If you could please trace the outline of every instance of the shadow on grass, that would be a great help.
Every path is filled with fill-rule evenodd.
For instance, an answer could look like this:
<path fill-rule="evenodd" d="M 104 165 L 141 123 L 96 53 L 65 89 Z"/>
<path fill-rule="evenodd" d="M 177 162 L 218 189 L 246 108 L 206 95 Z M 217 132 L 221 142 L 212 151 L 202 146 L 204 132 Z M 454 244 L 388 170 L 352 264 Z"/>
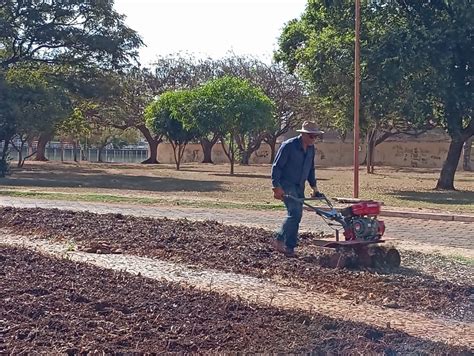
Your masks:
<path fill-rule="evenodd" d="M 401 200 L 423 202 L 436 204 L 453 205 L 474 205 L 474 191 L 438 191 L 432 190 L 434 191 L 415 192 L 417 191 L 395 191 L 388 194 L 397 198 Z"/>
<path fill-rule="evenodd" d="M 159 177 L 155 177 L 135 175 L 106 174 L 102 171 L 89 170 L 82 170 L 63 172 L 46 172 L 41 170 L 17 172 L 15 175 L 0 180 L 0 185 L 13 187 L 20 186 L 46 188 L 62 187 L 63 188 L 97 188 L 108 189 L 137 190 L 157 192 L 190 191 L 206 192 L 215 191 L 222 191 L 222 182 Z"/>

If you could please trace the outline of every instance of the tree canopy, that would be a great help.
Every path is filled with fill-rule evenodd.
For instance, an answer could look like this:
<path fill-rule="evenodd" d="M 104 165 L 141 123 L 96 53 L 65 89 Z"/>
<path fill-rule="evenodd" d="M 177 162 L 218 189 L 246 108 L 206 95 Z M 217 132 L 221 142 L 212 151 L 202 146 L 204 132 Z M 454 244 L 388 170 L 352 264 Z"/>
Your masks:
<path fill-rule="evenodd" d="M 155 134 L 163 134 L 169 141 L 173 148 L 176 169 L 179 170 L 182 158 L 187 144 L 192 140 L 198 138 L 199 132 L 196 126 L 191 123 L 195 122 L 191 119 L 194 94 L 191 90 L 182 90 L 178 91 L 169 91 L 162 94 L 145 109 L 145 117 L 147 125 Z"/>
<path fill-rule="evenodd" d="M 124 24 L 124 16 L 117 13 L 113 8 L 114 1 L 71 0 L 65 1 L 3 0 L 0 5 L 0 66 L 5 68 L 10 65 L 22 62 L 39 62 L 51 64 L 97 65 L 108 68 L 116 68 L 127 64 L 138 56 L 137 48 L 142 45 L 142 41 L 136 32 Z"/>
<path fill-rule="evenodd" d="M 228 76 L 225 76 L 220 78 L 211 80 L 198 89 L 198 97 L 203 97 L 207 103 L 214 123 L 218 118 L 219 122 L 214 129 L 221 133 L 221 140 L 223 148 L 231 164 L 230 174 L 234 174 L 234 167 L 235 159 L 240 147 L 240 153 L 245 152 L 245 147 L 249 145 L 252 137 L 255 137 L 255 133 L 262 132 L 272 127 L 274 110 L 274 104 L 265 94 L 261 88 L 252 85 L 246 80 L 240 78 Z"/>
<path fill-rule="evenodd" d="M 473 8 L 467 0 L 442 1 L 408 1 L 388 0 L 384 1 L 364 1 L 362 6 L 361 51 L 361 125 L 364 132 L 374 128 L 387 132 L 399 132 L 407 129 L 429 127 L 435 123 L 444 124 L 453 140 L 438 183 L 438 188 L 453 189 L 454 172 L 458 162 L 463 142 L 474 133 L 474 124 L 472 120 L 472 50 Z M 309 2 L 305 12 L 300 18 L 289 22 L 281 34 L 276 58 L 286 64 L 290 70 L 295 71 L 311 84 L 311 89 L 317 96 L 319 103 L 329 115 L 326 119 L 339 129 L 352 129 L 353 101 L 354 3 L 348 0 L 332 1 L 314 0 Z"/>
<path fill-rule="evenodd" d="M 18 118 L 22 121 L 32 121 L 20 115 L 20 108 L 30 108 L 34 105 L 39 106 L 39 96 L 42 96 L 42 107 L 45 108 L 53 89 L 58 94 L 52 102 L 61 101 L 62 93 L 67 92 L 69 100 L 74 101 L 79 96 L 88 92 L 92 93 L 97 86 L 93 83 L 87 87 L 79 84 L 78 76 L 70 75 L 74 72 L 82 74 L 81 78 L 85 78 L 85 73 L 95 73 L 99 70 L 119 70 L 130 65 L 138 56 L 137 49 L 143 44 L 137 33 L 124 24 L 124 16 L 117 13 L 113 8 L 114 1 L 83 1 L 75 0 L 65 1 L 3 0 L 0 4 L 0 79 L 2 106 L 0 110 L 0 140 L 4 148 L 1 160 L 5 159 L 10 139 L 20 125 Z M 48 71 L 47 90 L 43 87 L 29 85 L 29 97 L 18 95 L 18 85 L 7 79 L 17 77 L 24 68 L 31 70 L 31 77 L 35 76 L 34 72 L 42 75 Z M 51 138 L 55 125 L 54 120 L 49 120 L 57 110 L 44 110 L 48 117 L 39 119 L 34 124 L 45 129 L 40 135 L 38 146 L 44 148 L 46 142 Z M 39 114 L 39 107 L 35 112 L 30 110 L 32 117 Z M 32 126 L 23 122 L 21 126 Z M 36 104 L 32 104 L 35 97 Z"/>
<path fill-rule="evenodd" d="M 164 92 L 146 108 L 145 115 L 147 126 L 155 132 L 165 135 L 171 143 L 175 152 L 175 160 L 178 168 L 187 143 L 212 132 L 220 138 L 225 152 L 231 164 L 231 174 L 233 174 L 235 159 L 240 147 L 244 147 L 255 132 L 263 131 L 272 125 L 273 105 L 272 101 L 265 95 L 261 89 L 253 86 L 248 81 L 235 77 L 225 76 L 207 82 L 198 88 Z"/>

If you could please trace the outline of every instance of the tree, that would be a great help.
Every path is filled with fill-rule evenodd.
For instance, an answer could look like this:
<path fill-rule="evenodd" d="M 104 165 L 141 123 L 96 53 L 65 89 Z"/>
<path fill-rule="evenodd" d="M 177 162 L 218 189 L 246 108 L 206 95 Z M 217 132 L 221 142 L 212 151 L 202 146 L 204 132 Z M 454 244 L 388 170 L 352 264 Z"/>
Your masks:
<path fill-rule="evenodd" d="M 451 138 L 448 153 L 435 189 L 454 190 L 454 178 L 460 158 L 463 146 L 468 139 L 474 135 L 474 120 L 473 113 L 474 93 L 472 89 L 474 46 L 472 33 L 474 32 L 474 8 L 470 0 L 435 1 L 422 0 L 417 2 L 412 1 L 407 4 L 401 3 L 400 6 L 403 10 L 406 17 L 411 19 L 411 30 L 419 39 L 417 51 L 424 53 L 423 60 L 416 61 L 418 65 L 428 68 L 432 80 L 429 87 L 430 94 L 435 98 L 442 116 L 441 124 L 445 127 Z"/>
<path fill-rule="evenodd" d="M 158 146 L 163 141 L 163 135 L 152 133 L 146 125 L 144 117 L 144 113 L 146 106 L 152 101 L 156 91 L 154 78 L 148 69 L 134 67 L 119 74 L 113 73 L 108 74 L 108 81 L 113 89 L 110 96 L 102 98 L 98 98 L 96 111 L 91 113 L 91 119 L 98 125 L 108 126 L 123 130 L 130 128 L 135 128 L 139 130 L 148 142 L 149 148 L 149 157 L 141 163 L 148 164 L 158 164 L 157 158 Z"/>
<path fill-rule="evenodd" d="M 2 72 L 1 76 L 6 76 L 5 71 L 13 65 L 37 63 L 58 66 L 66 65 L 85 68 L 98 67 L 110 69 L 123 68 L 138 57 L 137 48 L 143 44 L 136 32 L 124 25 L 124 17 L 113 10 L 113 1 L 92 1 L 72 0 L 65 2 L 59 1 L 5 0 L 0 3 L 0 67 Z M 46 160 L 44 149 L 54 132 L 49 129 L 39 134 L 37 160 Z M 3 140 L 5 153 L 8 149 L 8 143 Z"/>
<path fill-rule="evenodd" d="M 0 5 L 0 67 L 4 68 L 22 62 L 38 62 L 51 64 L 92 65 L 99 65 L 106 68 L 117 68 L 125 65 L 138 57 L 137 48 L 142 45 L 142 41 L 135 31 L 124 25 L 124 17 L 113 10 L 113 1 L 89 1 L 77 0 L 59 1 L 3 0 Z"/>
<path fill-rule="evenodd" d="M 194 93 L 189 90 L 182 90 L 180 91 L 172 91 L 163 93 L 159 98 L 148 106 L 145 111 L 145 116 L 147 125 L 153 132 L 163 134 L 172 145 L 176 169 L 179 170 L 182 158 L 187 144 L 192 140 L 197 138 L 199 132 L 197 128 L 188 124 L 194 121 L 189 117 L 192 116 L 192 108 L 194 97 Z"/>
<path fill-rule="evenodd" d="M 262 140 L 269 144 L 271 151 L 270 163 L 274 161 L 276 144 L 277 138 L 300 124 L 304 117 L 311 115 L 311 107 L 308 96 L 303 83 L 298 77 L 291 73 L 281 64 L 274 62 L 267 64 L 255 58 L 242 56 L 231 55 L 219 61 L 218 66 L 219 75 L 229 75 L 241 78 L 247 80 L 255 86 L 260 87 L 263 91 L 275 104 L 274 118 L 273 123 L 266 132 L 259 132 L 257 136 L 252 138 L 252 142 L 246 151 L 243 147 L 240 148 L 242 153 L 242 163 L 248 164 L 248 160 L 251 154 L 258 149 Z"/>
<path fill-rule="evenodd" d="M 191 55 L 175 54 L 170 56 L 159 57 L 154 64 L 154 78 L 153 82 L 154 92 L 158 95 L 167 91 L 186 89 L 194 89 L 208 81 L 217 77 L 219 65 L 219 61 L 213 60 L 209 58 L 205 59 L 197 59 Z M 212 163 L 212 149 L 219 137 L 212 128 L 216 127 L 212 123 L 212 118 L 201 117 L 199 120 L 201 125 L 201 132 L 200 143 L 202 147 L 204 156 L 202 163 Z M 203 101 L 201 104 L 206 105 Z M 209 122 L 210 126 L 206 126 Z"/>
<path fill-rule="evenodd" d="M 62 138 L 68 140 L 72 141 L 73 145 L 73 158 L 75 162 L 78 162 L 77 153 L 77 149 L 80 139 L 86 137 L 90 134 L 91 129 L 90 125 L 87 121 L 82 112 L 80 108 L 74 108 L 73 112 L 70 117 L 62 121 L 59 125 L 56 130 Z"/>
<path fill-rule="evenodd" d="M 3 148 L 0 157 L 0 178 L 4 177 L 7 173 L 9 169 L 9 159 L 8 155 L 9 143 L 16 131 L 16 118 L 20 110 L 17 100 L 15 100 L 16 93 L 11 90 L 10 86 L 6 80 L 4 72 L 0 71 L 0 143 L 3 143 Z"/>
<path fill-rule="evenodd" d="M 97 105 L 94 105 L 94 101 L 104 100 L 112 95 L 114 88 L 110 83 L 108 79 L 107 72 L 97 67 L 90 67 L 86 68 L 82 67 L 65 65 L 41 65 L 43 75 L 45 79 L 51 87 L 60 88 L 64 95 L 68 98 L 70 111 L 74 107 L 79 108 L 84 116 L 88 118 L 90 114 Z M 53 137 L 57 128 L 60 126 L 60 121 L 68 119 L 69 113 L 54 120 L 43 120 L 42 128 L 38 133 L 36 137 L 38 140 L 35 161 L 48 161 L 45 153 L 46 145 Z M 22 64 L 22 66 L 33 67 L 38 65 L 34 63 Z"/>
<path fill-rule="evenodd" d="M 230 174 L 234 174 L 234 167 L 239 141 L 241 145 L 249 145 L 249 137 L 254 137 L 255 133 L 265 131 L 272 123 L 273 112 L 274 106 L 271 100 L 265 95 L 261 89 L 251 85 L 248 81 L 235 77 L 226 76 L 209 81 L 200 88 L 198 95 L 207 98 L 208 106 L 212 111 L 212 116 L 219 118 L 221 122 L 218 126 L 217 131 L 221 133 L 221 143 L 225 153 L 229 159 L 231 165 Z"/>
<path fill-rule="evenodd" d="M 466 171 L 472 171 L 471 159 L 471 155 L 472 145 L 474 141 L 474 136 L 471 136 L 471 138 L 467 139 L 465 143 L 464 142 L 463 155 L 463 170 Z"/>
<path fill-rule="evenodd" d="M 302 81 L 292 75 L 281 65 L 277 63 L 266 64 L 255 58 L 248 56 L 239 56 L 231 53 L 222 59 L 197 59 L 192 56 L 179 54 L 161 57 L 154 63 L 154 75 L 156 84 L 157 94 L 167 90 L 192 89 L 210 80 L 225 76 L 232 76 L 248 80 L 252 85 L 260 87 L 269 98 L 275 102 L 276 108 L 273 126 L 265 133 L 259 132 L 251 139 L 252 143 L 248 146 L 240 145 L 242 163 L 248 163 L 248 158 L 260 145 L 263 139 L 271 146 L 273 160 L 276 140 L 279 136 L 298 124 L 304 110 L 309 109 L 303 104 L 308 102 L 304 100 L 305 93 Z M 203 117 L 198 120 L 201 127 L 207 125 L 208 129 L 203 129 L 200 141 L 204 156 L 203 163 L 212 163 L 212 148 L 220 137 L 214 129 L 217 127 L 212 118 Z M 203 108 L 197 111 L 203 112 L 207 110 L 205 100 L 201 96 Z"/>
<path fill-rule="evenodd" d="M 411 37 L 407 21 L 399 17 L 394 9 L 381 2 L 366 2 L 361 10 L 364 21 L 361 36 L 361 79 L 361 132 L 367 136 L 368 156 L 367 161 L 369 173 L 373 171 L 373 154 L 375 146 L 391 136 L 400 133 L 411 134 L 430 129 L 438 114 L 431 95 L 423 89 L 426 85 L 422 67 L 413 64 L 413 53 L 400 54 L 401 48 L 412 48 L 413 43 L 418 40 Z M 353 3 L 348 1 L 331 2 L 320 0 L 310 2 L 301 19 L 290 21 L 283 31 L 279 41 L 280 48 L 275 55 L 276 59 L 285 63 L 291 71 L 295 71 L 310 84 L 309 88 L 317 101 L 319 117 L 324 123 L 345 133 L 353 128 L 353 72 L 354 20 Z"/>
<path fill-rule="evenodd" d="M 103 157 L 103 150 L 107 145 L 111 144 L 115 147 L 121 147 L 125 145 L 132 144 L 136 144 L 139 140 L 139 133 L 136 129 L 132 128 L 128 128 L 124 130 L 108 126 L 95 126 L 97 127 L 92 127 L 88 142 L 97 148 L 97 162 L 104 162 Z"/>
<path fill-rule="evenodd" d="M 19 158 L 18 167 L 23 166 L 24 162 L 22 155 L 23 147 L 26 141 L 30 141 L 68 115 L 71 109 L 71 103 L 64 89 L 49 80 L 48 75 L 51 69 L 47 66 L 27 65 L 20 65 L 12 66 L 7 70 L 5 79 L 8 86 L 9 96 L 5 101 L 11 107 L 16 107 L 11 117 L 13 128 L 14 136 L 10 137 L 10 141 L 15 149 L 19 152 Z M 17 147 L 13 138 L 20 140 L 20 146 Z M 8 141 L 4 144 L 8 147 Z"/>
<path fill-rule="evenodd" d="M 438 123 L 445 127 L 451 138 L 448 154 L 437 183 L 436 189 L 454 189 L 454 178 L 464 142 L 474 135 L 472 76 L 473 40 L 472 36 L 474 9 L 469 0 L 434 1 L 430 0 L 387 0 L 366 2 L 362 10 L 364 24 L 362 31 L 362 124 L 365 129 L 373 127 L 372 123 L 392 117 L 402 118 L 405 122 L 423 126 L 427 123 Z M 353 5 L 346 1 L 329 2 L 320 0 L 311 2 L 302 18 L 289 23 L 280 39 L 280 49 L 276 56 L 294 70 L 298 68 L 314 85 L 319 94 L 337 106 L 351 108 L 350 101 L 351 92 L 347 89 L 339 90 L 350 85 L 350 78 L 344 68 L 352 70 L 353 16 L 352 11 Z M 347 28 L 344 33 L 339 28 Z M 353 117 L 347 113 L 346 118 Z"/>
<path fill-rule="evenodd" d="M 218 62 L 210 58 L 202 59 L 198 59 L 191 55 L 187 54 L 173 54 L 166 56 L 158 57 L 153 64 L 154 86 L 156 90 L 156 94 L 160 94 L 169 91 L 185 89 L 193 89 L 203 84 L 207 81 L 216 77 L 217 73 L 217 68 Z"/>

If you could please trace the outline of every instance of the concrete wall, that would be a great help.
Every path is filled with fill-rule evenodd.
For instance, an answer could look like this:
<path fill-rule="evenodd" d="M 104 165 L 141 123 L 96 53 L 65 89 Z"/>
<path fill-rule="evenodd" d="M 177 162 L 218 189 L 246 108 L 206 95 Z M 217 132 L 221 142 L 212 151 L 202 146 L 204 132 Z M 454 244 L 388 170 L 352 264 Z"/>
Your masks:
<path fill-rule="evenodd" d="M 404 167 L 437 168 L 441 168 L 447 156 L 449 146 L 449 142 L 383 142 L 376 148 L 375 159 L 377 164 Z M 460 166 L 462 166 L 462 154 L 459 162 Z"/>
<path fill-rule="evenodd" d="M 449 142 L 422 142 L 410 141 L 406 142 L 394 141 L 388 141 L 377 146 L 375 152 L 375 161 L 377 165 L 383 165 L 401 167 L 440 168 L 446 158 L 449 146 Z M 316 160 L 317 165 L 329 167 L 332 166 L 351 166 L 353 163 L 353 144 L 350 142 L 336 142 L 321 142 L 316 144 L 317 149 Z M 183 163 L 196 162 L 201 162 L 203 158 L 202 150 L 200 144 L 189 144 L 186 148 L 183 158 Z M 268 145 L 262 144 L 261 148 L 251 156 L 251 163 L 256 164 L 269 164 L 271 152 Z M 174 163 L 173 153 L 171 145 L 166 143 L 161 143 L 158 148 L 158 158 L 161 163 Z M 213 149 L 212 154 L 213 161 L 217 164 L 229 162 L 220 144 L 216 144 Z M 362 162 L 365 157 L 365 148 L 363 144 L 360 153 L 360 161 Z M 462 165 L 462 156 L 459 164 Z"/>

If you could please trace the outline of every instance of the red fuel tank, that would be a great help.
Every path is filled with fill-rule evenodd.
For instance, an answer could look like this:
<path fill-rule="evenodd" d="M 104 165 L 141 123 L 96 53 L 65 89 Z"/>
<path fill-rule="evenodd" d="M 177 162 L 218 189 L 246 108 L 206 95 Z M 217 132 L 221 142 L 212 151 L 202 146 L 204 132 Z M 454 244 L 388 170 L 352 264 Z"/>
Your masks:
<path fill-rule="evenodd" d="M 380 213 L 381 209 L 381 204 L 378 202 L 359 202 L 361 203 L 353 204 L 351 207 L 352 213 L 355 215 L 360 216 L 364 216 L 377 215 Z"/>

